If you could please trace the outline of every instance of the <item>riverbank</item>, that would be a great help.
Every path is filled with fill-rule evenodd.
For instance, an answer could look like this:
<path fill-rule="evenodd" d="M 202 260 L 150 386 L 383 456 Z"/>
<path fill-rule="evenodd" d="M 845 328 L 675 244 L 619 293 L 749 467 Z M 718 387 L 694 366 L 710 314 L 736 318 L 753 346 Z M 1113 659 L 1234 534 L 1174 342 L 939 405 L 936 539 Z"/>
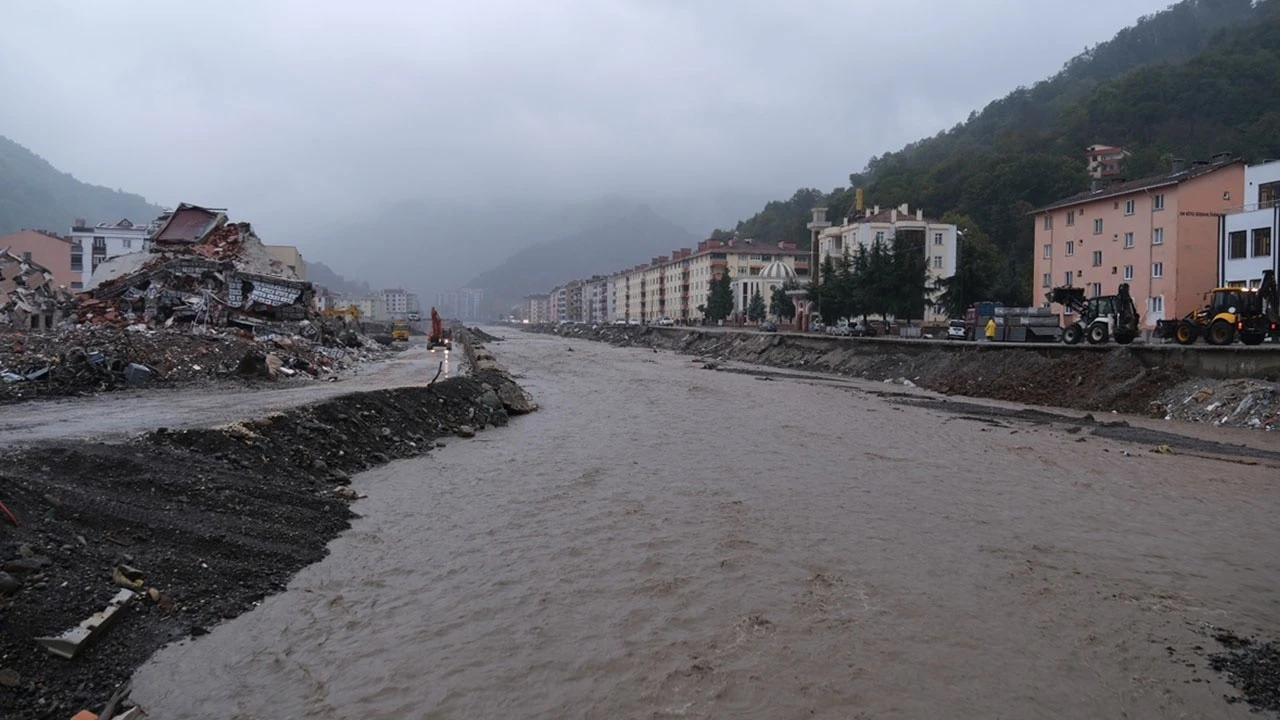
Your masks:
<path fill-rule="evenodd" d="M 356 393 L 221 427 L 170 431 L 161 427 L 126 443 L 57 442 L 5 453 L 0 458 L 0 499 L 20 523 L 0 522 L 0 717 L 22 720 L 40 718 L 64 720 L 83 708 L 97 711 L 152 653 L 173 640 L 204 633 L 213 625 L 251 609 L 264 597 L 282 590 L 296 571 L 325 557 L 327 543 L 350 526 L 355 493 L 347 486 L 350 475 L 400 459 L 423 455 L 452 437 L 468 437 L 537 408 L 504 370 L 492 367 L 425 386 Z M 35 638 L 62 634 L 105 607 L 124 586 L 137 592 L 129 607 L 71 660 L 52 655 Z M 484 349 L 461 330 L 460 341 L 471 353 Z"/>
<path fill-rule="evenodd" d="M 1217 379 L 1194 376 L 1180 365 L 1152 366 L 1140 359 L 1131 348 L 1117 347 L 1064 353 L 1047 350 L 982 348 L 973 343 L 950 345 L 906 341 L 868 345 L 857 339 L 800 338 L 772 333 L 625 326 L 541 325 L 525 327 L 527 331 L 606 342 L 617 346 L 661 349 L 696 356 L 712 367 L 725 362 L 740 362 L 783 368 L 806 370 L 914 386 L 947 394 L 1090 411 L 1113 411 L 1176 420 L 1270 430 L 1280 428 L 1280 383 L 1254 378 Z"/>

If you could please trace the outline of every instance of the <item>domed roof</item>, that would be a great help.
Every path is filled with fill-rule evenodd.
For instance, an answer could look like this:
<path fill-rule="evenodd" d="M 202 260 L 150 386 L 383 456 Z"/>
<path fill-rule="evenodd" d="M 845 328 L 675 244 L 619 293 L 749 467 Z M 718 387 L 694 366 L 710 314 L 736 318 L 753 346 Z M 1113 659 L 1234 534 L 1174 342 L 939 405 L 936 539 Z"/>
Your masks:
<path fill-rule="evenodd" d="M 793 269 L 780 261 L 773 261 L 764 267 L 760 275 L 761 279 L 783 280 L 794 279 L 796 275 Z"/>

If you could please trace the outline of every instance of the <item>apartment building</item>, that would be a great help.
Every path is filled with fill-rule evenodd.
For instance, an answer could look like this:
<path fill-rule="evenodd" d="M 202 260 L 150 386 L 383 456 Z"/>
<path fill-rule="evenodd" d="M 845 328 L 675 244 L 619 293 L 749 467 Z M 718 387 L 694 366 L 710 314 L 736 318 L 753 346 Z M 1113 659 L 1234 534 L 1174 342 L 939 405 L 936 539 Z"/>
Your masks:
<path fill-rule="evenodd" d="M 925 257 L 929 268 L 931 285 L 955 274 L 958 258 L 958 234 L 956 226 L 925 217 L 921 209 L 911 212 L 908 203 L 887 210 L 875 205 L 860 215 L 846 218 L 842 224 L 822 230 L 818 237 L 820 262 L 829 257 L 838 258 L 847 254 L 852 255 L 858 247 L 869 248 L 875 241 L 890 245 L 896 235 L 902 237 L 913 247 L 918 247 Z M 924 322 L 942 322 L 948 319 L 943 308 L 930 303 L 926 306 Z"/>
<path fill-rule="evenodd" d="M 534 294 L 523 297 L 521 308 L 522 319 L 528 323 L 536 324 L 552 322 L 550 299 L 550 294 Z"/>
<path fill-rule="evenodd" d="M 70 239 L 62 237 L 50 231 L 25 229 L 0 236 L 0 250 L 8 249 L 12 254 L 29 262 L 33 262 L 53 273 L 55 284 L 72 289 L 80 289 L 82 285 L 82 272 L 72 272 L 72 243 Z"/>
<path fill-rule="evenodd" d="M 295 276 L 298 281 L 308 281 L 306 265 L 301 253 L 296 246 L 278 245 L 266 245 L 265 247 L 270 256 Z"/>
<path fill-rule="evenodd" d="M 653 323 L 665 316 L 679 323 L 695 323 L 702 320 L 713 280 L 728 272 L 731 278 L 745 278 L 758 277 L 770 263 L 778 262 L 790 269 L 801 283 L 807 281 L 809 274 L 809 252 L 797 249 L 794 243 L 767 244 L 748 239 L 706 240 L 699 242 L 696 248 L 683 248 L 617 274 L 612 277 L 614 309 L 610 319 Z"/>
<path fill-rule="evenodd" d="M 581 283 L 581 303 L 580 316 L 582 321 L 591 324 L 603 323 L 609 321 L 608 308 L 609 278 L 602 276 L 595 276 Z"/>
<path fill-rule="evenodd" d="M 84 219 L 76 219 L 70 233 L 71 249 L 71 271 L 80 275 L 70 286 L 74 291 L 87 287 L 96 267 L 106 260 L 120 255 L 149 250 L 151 234 L 155 229 L 153 224 L 136 225 L 126 218 L 113 224 L 103 223 L 90 227 Z"/>
<path fill-rule="evenodd" d="M 1245 167 L 1240 207 L 1224 216 L 1220 225 L 1218 256 L 1218 284 L 1248 287 L 1260 286 L 1263 271 L 1269 269 L 1280 273 L 1280 255 L 1276 248 L 1276 238 L 1280 236 L 1280 160 Z"/>
<path fill-rule="evenodd" d="M 1055 285 L 1086 287 L 1088 296 L 1114 293 L 1120 283 L 1126 282 L 1142 316 L 1143 327 L 1153 327 L 1157 320 L 1182 316 L 1200 304 L 1203 293 L 1217 283 L 1219 220 L 1229 209 L 1240 206 L 1244 180 L 1244 163 L 1217 155 L 1212 161 L 1199 161 L 1189 165 L 1176 160 L 1168 173 L 1107 185 L 1095 182 L 1094 189 L 1059 200 L 1035 211 L 1034 297 L 1041 298 Z"/>

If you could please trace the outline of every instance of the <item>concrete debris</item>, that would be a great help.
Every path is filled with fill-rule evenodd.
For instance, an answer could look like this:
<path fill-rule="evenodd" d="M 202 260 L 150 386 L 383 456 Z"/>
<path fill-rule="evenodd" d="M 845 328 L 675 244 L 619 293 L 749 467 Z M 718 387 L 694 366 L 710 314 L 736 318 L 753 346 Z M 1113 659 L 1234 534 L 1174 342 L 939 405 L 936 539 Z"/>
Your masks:
<path fill-rule="evenodd" d="M 38 637 L 35 641 L 52 653 L 72 660 L 89 640 L 97 636 L 123 608 L 127 606 L 136 596 L 132 590 L 123 589 L 113 597 L 107 607 L 91 616 L 74 628 L 59 636 L 53 637 Z"/>
<path fill-rule="evenodd" d="M 160 328 L 83 324 L 50 331 L 5 333 L 0 326 L 0 404 L 41 397 L 67 396 L 128 388 L 240 377 L 300 381 L 329 379 L 357 364 L 385 358 L 390 352 L 348 329 L 338 318 L 319 318 L 297 322 L 260 323 L 255 332 L 236 327 L 217 328 L 198 326 Z M 257 372 L 246 372 L 243 364 L 247 356 L 255 356 Z"/>
<path fill-rule="evenodd" d="M 75 304 L 75 297 L 64 288 L 55 284 L 52 272 L 3 248 L 0 252 L 0 329 L 7 327 L 21 330 L 48 329 L 62 322 L 71 312 Z"/>
<path fill-rule="evenodd" d="M 1154 417 L 1224 426 L 1243 427 L 1266 430 L 1280 429 L 1280 383 L 1254 379 L 1209 380 L 1197 379 L 1182 383 L 1171 388 L 1150 404 L 1149 414 Z"/>

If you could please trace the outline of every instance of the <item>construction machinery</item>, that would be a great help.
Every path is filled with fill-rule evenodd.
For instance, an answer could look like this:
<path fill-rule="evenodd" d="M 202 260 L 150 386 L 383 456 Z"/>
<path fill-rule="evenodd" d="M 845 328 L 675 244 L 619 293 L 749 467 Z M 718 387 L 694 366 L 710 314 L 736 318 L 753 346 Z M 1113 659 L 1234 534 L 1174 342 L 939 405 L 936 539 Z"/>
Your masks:
<path fill-rule="evenodd" d="M 408 321 L 402 320 L 397 320 L 392 322 L 392 326 L 391 334 L 393 342 L 398 341 L 408 342 L 410 338 L 409 325 Z"/>
<path fill-rule="evenodd" d="M 1085 289 L 1068 286 L 1055 287 L 1045 296 L 1050 302 L 1059 304 L 1079 317 L 1063 329 L 1062 339 L 1065 344 L 1077 344 L 1083 339 L 1092 344 L 1103 344 L 1113 337 L 1118 344 L 1127 345 L 1137 337 L 1139 321 L 1137 310 L 1131 296 L 1128 283 L 1121 283 L 1115 295 L 1099 296 L 1085 300 Z"/>
<path fill-rule="evenodd" d="M 1229 286 L 1218 287 L 1206 293 L 1206 304 L 1180 319 L 1157 321 L 1156 335 L 1163 339 L 1171 339 L 1183 345 L 1192 345 L 1201 335 L 1210 345 L 1229 345 L 1238 337 L 1245 345 L 1259 345 L 1268 335 L 1275 336 L 1280 326 L 1280 301 L 1274 271 L 1269 269 L 1264 271 L 1260 286 L 1256 288 Z"/>
<path fill-rule="evenodd" d="M 431 311 L 431 328 L 428 339 L 428 348 L 433 349 L 439 347 L 449 349 L 452 341 L 452 329 L 445 329 L 440 316 L 434 306 Z"/>

